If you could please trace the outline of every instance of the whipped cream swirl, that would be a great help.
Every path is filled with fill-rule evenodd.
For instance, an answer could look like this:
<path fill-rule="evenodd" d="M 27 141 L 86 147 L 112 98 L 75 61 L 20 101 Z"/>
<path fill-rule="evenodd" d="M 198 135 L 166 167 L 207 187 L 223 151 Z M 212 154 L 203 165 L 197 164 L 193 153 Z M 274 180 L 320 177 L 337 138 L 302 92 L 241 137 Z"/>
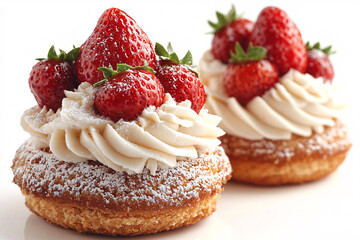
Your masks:
<path fill-rule="evenodd" d="M 121 120 L 115 123 L 108 119 L 97 115 L 94 109 L 95 88 L 90 83 L 82 83 L 75 92 L 65 91 L 66 96 L 63 100 L 62 107 L 55 113 L 45 107 L 41 109 L 36 106 L 25 111 L 20 122 L 24 129 L 31 134 L 33 141 L 40 147 L 48 146 L 53 154 L 64 161 L 73 162 L 81 162 L 89 160 L 96 160 L 117 171 L 125 171 L 129 173 L 141 173 L 146 166 L 153 175 L 158 168 L 175 167 L 177 158 L 198 158 L 198 150 L 205 150 L 221 144 L 217 138 L 225 133 L 217 126 L 222 118 L 210 114 L 204 109 L 198 114 L 192 110 L 190 101 L 185 101 L 177 104 L 168 93 L 165 97 L 165 103 L 157 109 L 153 106 L 146 108 L 136 120 L 129 122 Z"/>
<path fill-rule="evenodd" d="M 324 126 L 332 126 L 335 124 L 334 119 L 337 115 L 339 111 L 346 107 L 346 104 L 336 102 L 334 88 L 328 83 L 323 84 L 323 78 L 315 78 L 308 74 L 303 74 L 295 70 L 291 70 L 281 78 L 277 84 L 269 90 L 262 96 L 255 97 L 245 106 L 240 105 L 234 97 L 228 97 L 225 91 L 222 80 L 224 72 L 226 71 L 226 65 L 215 59 L 209 50 L 204 54 L 199 64 L 199 70 L 200 76 L 206 86 L 207 96 L 207 107 L 209 111 L 222 117 L 222 121 L 220 125 L 226 132 L 232 135 L 251 140 L 259 140 L 264 138 L 276 140 L 285 139 L 290 139 L 292 134 L 307 137 L 311 135 L 313 131 L 320 133 L 324 132 Z"/>

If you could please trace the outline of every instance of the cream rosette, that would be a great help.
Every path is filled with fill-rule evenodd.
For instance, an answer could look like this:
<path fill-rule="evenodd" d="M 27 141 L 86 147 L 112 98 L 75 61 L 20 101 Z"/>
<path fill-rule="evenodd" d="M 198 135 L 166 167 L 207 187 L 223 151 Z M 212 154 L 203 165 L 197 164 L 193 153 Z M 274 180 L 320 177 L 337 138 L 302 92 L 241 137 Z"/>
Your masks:
<path fill-rule="evenodd" d="M 81 162 L 89 160 L 96 160 L 117 171 L 125 171 L 129 173 L 141 173 L 145 167 L 153 173 L 159 168 L 175 167 L 177 158 L 186 158 L 193 159 L 198 157 L 198 152 L 218 146 L 220 142 L 217 138 L 225 133 L 217 126 L 222 118 L 209 114 L 204 108 L 198 114 L 191 109 L 191 101 L 185 101 L 177 104 L 170 95 L 166 94 L 164 104 L 157 108 L 153 106 L 146 108 L 136 120 L 130 122 L 121 120 L 115 123 L 95 113 L 94 106 L 94 98 L 96 89 L 89 83 L 82 83 L 76 91 L 65 91 L 66 96 L 63 100 L 62 107 L 55 113 L 51 110 L 41 109 L 37 106 L 27 110 L 22 117 L 22 127 L 31 134 L 34 142 L 38 142 L 40 147 L 49 146 L 51 152 L 60 159 L 71 162 Z"/>

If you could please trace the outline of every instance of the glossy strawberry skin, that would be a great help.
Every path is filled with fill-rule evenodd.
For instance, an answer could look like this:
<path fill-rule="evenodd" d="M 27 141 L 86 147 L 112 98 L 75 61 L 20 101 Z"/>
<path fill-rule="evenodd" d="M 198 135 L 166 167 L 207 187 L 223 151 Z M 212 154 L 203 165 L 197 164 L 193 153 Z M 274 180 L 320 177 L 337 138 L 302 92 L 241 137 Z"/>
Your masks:
<path fill-rule="evenodd" d="M 100 86 L 95 96 L 95 106 L 98 112 L 104 116 L 111 118 L 116 123 L 120 118 L 129 121 L 136 119 L 146 107 L 153 105 L 158 108 L 164 101 L 164 90 L 156 76 L 148 71 L 134 69 L 123 72 L 117 73 L 107 81 L 104 85 Z"/>
<path fill-rule="evenodd" d="M 240 104 L 244 106 L 256 96 L 261 96 L 278 82 L 279 76 L 275 65 L 267 60 L 263 59 L 258 61 L 241 63 L 229 64 L 224 74 L 223 81 L 225 90 L 230 97 L 235 97 Z"/>
<path fill-rule="evenodd" d="M 101 67 L 109 67 L 109 65 L 115 70 L 118 63 L 124 63 L 133 66 L 142 66 L 145 60 L 149 63 L 149 66 L 155 69 L 157 62 L 153 47 L 147 35 L 137 24 L 134 19 L 133 19 L 120 9 L 114 8 L 110 8 L 103 13 L 98 22 L 93 32 L 80 49 L 79 56 L 75 62 L 76 66 L 77 76 L 81 82 L 87 81 L 93 84 L 103 79 L 103 73 L 96 68 Z"/>
<path fill-rule="evenodd" d="M 312 50 L 308 50 L 307 54 L 308 58 L 308 63 L 306 71 L 306 73 L 312 74 L 311 75 L 316 78 L 319 77 L 323 77 L 325 83 L 327 81 L 331 83 L 334 77 L 334 70 L 331 62 L 329 58 L 326 54 L 319 50 L 314 49 Z"/>
<path fill-rule="evenodd" d="M 61 107 L 62 99 L 65 97 L 64 90 L 73 90 L 78 86 L 78 82 L 71 62 L 67 62 L 62 60 L 54 59 L 48 60 L 43 60 L 34 65 L 30 74 L 29 83 L 30 89 L 34 96 L 40 108 L 46 107 L 55 111 Z"/>
<path fill-rule="evenodd" d="M 220 30 L 214 34 L 214 39 L 213 37 L 211 51 L 215 58 L 219 60 L 224 63 L 228 63 L 230 56 L 230 51 L 235 52 L 235 46 L 236 42 L 239 42 L 243 49 L 247 49 L 249 41 L 249 37 L 254 27 L 254 23 L 248 19 L 240 18 L 227 25 Z"/>
<path fill-rule="evenodd" d="M 165 92 L 170 94 L 178 103 L 183 101 L 188 100 L 192 103 L 191 107 L 195 112 L 199 113 L 203 106 L 205 102 L 205 92 L 204 87 L 199 78 L 190 70 L 186 66 L 179 64 L 175 64 L 171 61 L 167 60 L 160 60 L 158 68 L 156 75 L 160 81 L 164 88 Z"/>
<path fill-rule="evenodd" d="M 271 62 L 275 64 L 278 69 L 280 75 L 287 73 L 292 68 L 304 73 L 307 65 L 307 55 L 306 48 L 303 42 L 301 34 L 294 22 L 289 17 L 285 12 L 278 8 L 274 7 L 268 7 L 263 9 L 258 18 L 255 24 L 253 31 L 250 36 L 250 42 L 252 42 L 254 46 L 261 46 L 267 48 L 267 57 Z"/>

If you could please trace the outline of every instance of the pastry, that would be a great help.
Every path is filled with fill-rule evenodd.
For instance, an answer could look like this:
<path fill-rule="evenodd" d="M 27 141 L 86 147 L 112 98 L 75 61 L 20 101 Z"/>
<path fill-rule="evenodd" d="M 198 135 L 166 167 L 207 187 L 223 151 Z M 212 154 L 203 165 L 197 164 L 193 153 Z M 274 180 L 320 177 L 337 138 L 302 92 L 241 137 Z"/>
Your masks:
<path fill-rule="evenodd" d="M 18 185 L 25 196 L 26 205 L 31 211 L 52 223 L 81 232 L 111 235 L 135 235 L 152 233 L 182 227 L 196 222 L 214 213 L 222 186 L 231 178 L 231 166 L 218 138 L 225 133 L 218 126 L 221 118 L 208 113 L 203 107 L 205 100 L 204 88 L 195 73 L 184 62 L 191 65 L 192 60 L 190 52 L 180 61 L 169 43 L 168 51 L 161 44 L 156 44 L 157 57 L 148 37 L 132 18 L 119 9 L 111 8 L 102 14 L 94 31 L 83 45 L 66 53 L 61 50 L 58 56 L 54 47 L 50 48 L 47 59 L 41 59 L 33 68 L 28 82 L 38 104 L 25 111 L 20 124 L 31 136 L 16 152 L 13 162 L 14 183 Z M 173 84 L 167 84 L 170 76 Z M 173 85 L 179 90 L 174 91 Z"/>
<path fill-rule="evenodd" d="M 233 180 L 263 185 L 273 185 L 302 183 L 319 179 L 333 172 L 344 160 L 351 145 L 346 128 L 338 118 L 338 112 L 347 105 L 338 101 L 332 82 L 334 71 L 328 56 L 332 52 L 330 47 L 321 49 L 319 43 L 312 46 L 304 44 L 300 33 L 295 24 L 282 9 L 270 7 L 263 9 L 255 23 L 243 18 L 237 19 L 234 6 L 228 14 L 219 16 L 219 23 L 209 22 L 214 29 L 214 37 L 211 50 L 205 52 L 199 64 L 198 70 L 207 92 L 207 107 L 210 113 L 223 117 L 220 125 L 227 133 L 220 138 L 233 167 Z"/>

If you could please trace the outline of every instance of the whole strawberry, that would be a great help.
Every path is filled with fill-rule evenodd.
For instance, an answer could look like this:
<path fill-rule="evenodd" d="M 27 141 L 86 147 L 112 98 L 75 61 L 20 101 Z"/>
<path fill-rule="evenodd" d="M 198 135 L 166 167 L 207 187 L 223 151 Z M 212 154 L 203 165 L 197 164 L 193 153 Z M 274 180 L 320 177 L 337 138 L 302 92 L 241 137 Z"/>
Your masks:
<path fill-rule="evenodd" d="M 316 78 L 321 76 L 324 80 L 324 82 L 328 82 L 327 81 L 331 83 L 334 77 L 334 70 L 331 62 L 328 56 L 334 53 L 331 49 L 333 47 L 329 46 L 323 49 L 320 48 L 320 43 L 318 42 L 312 46 L 310 46 L 309 42 L 307 42 L 306 46 L 307 50 L 308 62 L 307 68 L 305 72 L 310 74 Z"/>
<path fill-rule="evenodd" d="M 263 9 L 256 22 L 252 33 L 250 36 L 250 41 L 255 46 L 261 46 L 267 49 L 267 57 L 271 62 L 275 64 L 278 69 L 280 75 L 287 73 L 292 68 L 304 73 L 307 66 L 307 52 L 300 32 L 295 24 L 283 10 L 275 7 L 268 7 Z"/>
<path fill-rule="evenodd" d="M 109 68 L 98 68 L 103 71 L 105 79 L 95 84 L 95 86 L 100 86 L 100 87 L 95 96 L 95 106 L 99 113 L 110 118 L 115 122 L 121 119 L 128 121 L 136 119 L 142 112 L 145 108 L 152 105 L 158 107 L 163 104 L 164 98 L 164 91 L 159 81 L 154 74 L 154 70 L 148 66 L 146 61 L 142 67 L 134 67 L 124 64 L 118 64 L 116 72 Z"/>
<path fill-rule="evenodd" d="M 218 23 L 214 23 L 208 20 L 209 25 L 214 28 L 214 37 L 212 43 L 211 51 L 214 57 L 224 63 L 228 63 L 230 56 L 230 52 L 235 50 L 235 45 L 237 41 L 245 49 L 247 49 L 249 41 L 249 37 L 252 31 L 254 26 L 253 22 L 247 19 L 236 16 L 236 10 L 233 5 L 231 9 L 227 15 L 217 12 L 216 13 L 218 19 Z"/>
<path fill-rule="evenodd" d="M 232 53 L 232 57 L 224 74 L 223 81 L 225 90 L 230 97 L 235 97 L 239 103 L 244 106 L 256 96 L 261 96 L 268 90 L 277 83 L 279 78 L 277 70 L 274 64 L 265 59 L 266 51 L 263 47 L 253 47 L 250 42 L 247 54 L 246 54 L 238 43 L 236 46 L 236 53 Z"/>
<path fill-rule="evenodd" d="M 73 62 L 76 58 L 78 54 L 79 48 L 75 48 L 66 54 L 63 50 L 60 50 L 60 55 L 57 54 L 53 45 L 49 50 L 47 59 L 37 59 L 39 62 L 33 66 L 29 79 L 29 83 L 30 89 L 34 96 L 40 108 L 46 107 L 55 111 L 61 107 L 62 99 L 65 97 L 64 90 L 72 90 L 78 86 L 78 81 L 73 66 Z"/>
<path fill-rule="evenodd" d="M 168 45 L 167 50 L 160 44 L 156 42 L 155 48 L 156 52 L 160 57 L 158 69 L 156 75 L 160 81 L 164 88 L 164 91 L 170 94 L 177 102 L 181 102 L 187 100 L 191 102 L 191 107 L 195 112 L 199 113 L 203 106 L 205 102 L 205 92 L 204 87 L 196 73 L 191 69 L 192 63 L 192 56 L 189 50 L 184 58 L 180 60 L 177 55 L 177 54 L 173 52 L 171 44 Z"/>
<path fill-rule="evenodd" d="M 83 82 L 85 81 L 93 84 L 103 79 L 101 71 L 98 71 L 98 67 L 109 67 L 116 68 L 117 63 L 123 63 L 132 66 L 139 66 L 144 64 L 144 61 L 147 61 L 150 67 L 155 69 L 157 62 L 155 53 L 151 43 L 148 37 L 143 30 L 139 27 L 135 21 L 122 10 L 115 8 L 110 8 L 103 13 L 98 22 L 93 32 L 90 36 L 80 48 L 79 58 L 76 61 L 76 69 L 79 80 Z"/>

